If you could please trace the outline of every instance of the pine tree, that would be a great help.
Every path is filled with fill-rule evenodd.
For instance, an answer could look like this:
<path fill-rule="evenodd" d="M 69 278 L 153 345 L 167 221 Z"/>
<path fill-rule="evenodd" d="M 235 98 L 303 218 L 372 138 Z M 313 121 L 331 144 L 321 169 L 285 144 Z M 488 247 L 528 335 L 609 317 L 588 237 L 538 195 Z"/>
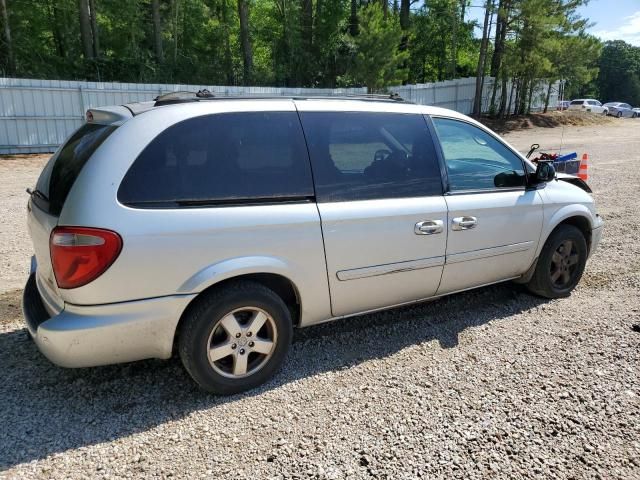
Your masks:
<path fill-rule="evenodd" d="M 351 73 L 351 75 L 355 81 L 366 86 L 370 92 L 378 91 L 388 85 L 401 82 L 406 76 L 406 70 L 401 69 L 401 65 L 407 60 L 409 54 L 399 49 L 402 32 L 398 25 L 384 18 L 384 13 L 378 3 L 373 3 L 362 9 L 359 18 L 359 32 L 354 41 L 357 52 Z"/>

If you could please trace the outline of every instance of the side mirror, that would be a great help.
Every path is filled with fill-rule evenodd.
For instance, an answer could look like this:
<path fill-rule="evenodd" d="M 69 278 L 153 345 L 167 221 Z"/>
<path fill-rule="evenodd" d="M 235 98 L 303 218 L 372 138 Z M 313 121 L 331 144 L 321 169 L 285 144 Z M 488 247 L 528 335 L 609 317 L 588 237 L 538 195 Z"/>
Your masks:
<path fill-rule="evenodd" d="M 535 173 L 529 175 L 530 184 L 535 185 L 546 183 L 552 180 L 556 177 L 556 172 L 552 162 L 538 161 Z"/>

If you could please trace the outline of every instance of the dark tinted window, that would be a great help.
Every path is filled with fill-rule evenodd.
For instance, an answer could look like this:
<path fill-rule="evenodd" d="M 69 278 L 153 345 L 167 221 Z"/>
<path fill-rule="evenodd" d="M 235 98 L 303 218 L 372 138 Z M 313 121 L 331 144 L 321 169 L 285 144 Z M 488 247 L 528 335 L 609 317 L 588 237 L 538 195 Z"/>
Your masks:
<path fill-rule="evenodd" d="M 37 183 L 36 188 L 43 196 L 33 196 L 39 206 L 53 215 L 59 215 L 70 190 L 82 168 L 94 152 L 110 134 L 114 131 L 116 127 L 97 124 L 85 124 L 75 132 L 54 156 L 50 160 L 44 169 Z M 48 202 L 44 199 L 48 197 Z"/>
<path fill-rule="evenodd" d="M 520 187 L 525 185 L 525 178 L 522 160 L 508 148 L 494 137 L 478 127 L 465 122 L 449 119 L 433 118 L 447 166 L 450 191 Z"/>
<path fill-rule="evenodd" d="M 442 182 L 433 143 L 424 118 L 418 115 L 354 112 L 302 112 L 301 116 L 311 158 L 318 201 L 340 201 L 436 195 L 442 193 Z"/>
<path fill-rule="evenodd" d="M 117 194 L 123 203 L 144 205 L 185 203 L 231 203 L 241 201 L 261 201 L 287 198 L 294 199 L 314 196 L 307 151 L 299 121 L 296 112 L 252 112 L 211 115 L 186 120 L 165 130 L 145 148 L 126 175 Z"/>

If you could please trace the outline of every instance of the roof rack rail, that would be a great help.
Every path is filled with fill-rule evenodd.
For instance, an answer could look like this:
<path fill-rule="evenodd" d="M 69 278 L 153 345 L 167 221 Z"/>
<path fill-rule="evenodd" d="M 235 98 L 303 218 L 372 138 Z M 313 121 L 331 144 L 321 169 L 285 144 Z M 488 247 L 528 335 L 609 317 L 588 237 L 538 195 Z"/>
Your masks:
<path fill-rule="evenodd" d="M 177 91 L 158 96 L 154 99 L 155 103 L 154 106 L 158 106 L 181 103 L 193 102 L 203 100 L 245 99 L 338 99 L 361 100 L 402 102 L 409 103 L 402 98 L 398 93 L 394 92 L 390 94 L 337 93 L 337 94 L 318 93 L 282 94 L 244 93 L 232 94 L 227 93 L 221 94 L 215 94 L 206 89 L 202 89 L 197 92 L 185 91 Z"/>

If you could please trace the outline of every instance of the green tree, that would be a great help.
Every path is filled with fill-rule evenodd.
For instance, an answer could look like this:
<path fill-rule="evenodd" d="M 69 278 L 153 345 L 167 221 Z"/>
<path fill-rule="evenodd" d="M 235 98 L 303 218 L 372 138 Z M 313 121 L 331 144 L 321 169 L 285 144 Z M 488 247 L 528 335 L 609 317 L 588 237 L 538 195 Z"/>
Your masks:
<path fill-rule="evenodd" d="M 600 96 L 604 101 L 619 101 L 629 103 L 633 105 L 640 105 L 640 47 L 635 47 L 620 40 L 605 42 L 599 64 L 599 74 L 597 82 Z"/>
<path fill-rule="evenodd" d="M 11 30 L 9 16 L 9 12 L 6 0 L 0 0 L 0 18 L 2 25 L 2 35 L 4 56 L 5 58 L 3 63 L 8 73 L 10 74 L 14 73 L 15 69 L 13 50 L 13 46 L 11 36 Z"/>
<path fill-rule="evenodd" d="M 408 59 L 408 53 L 399 50 L 402 32 L 398 25 L 389 19 L 385 20 L 383 11 L 378 3 L 373 3 L 362 9 L 358 18 L 359 22 L 359 34 L 352 40 L 355 47 L 355 57 L 348 75 L 356 82 L 366 86 L 370 92 L 379 91 L 391 84 L 402 82 L 406 77 L 406 71 L 400 67 Z"/>

